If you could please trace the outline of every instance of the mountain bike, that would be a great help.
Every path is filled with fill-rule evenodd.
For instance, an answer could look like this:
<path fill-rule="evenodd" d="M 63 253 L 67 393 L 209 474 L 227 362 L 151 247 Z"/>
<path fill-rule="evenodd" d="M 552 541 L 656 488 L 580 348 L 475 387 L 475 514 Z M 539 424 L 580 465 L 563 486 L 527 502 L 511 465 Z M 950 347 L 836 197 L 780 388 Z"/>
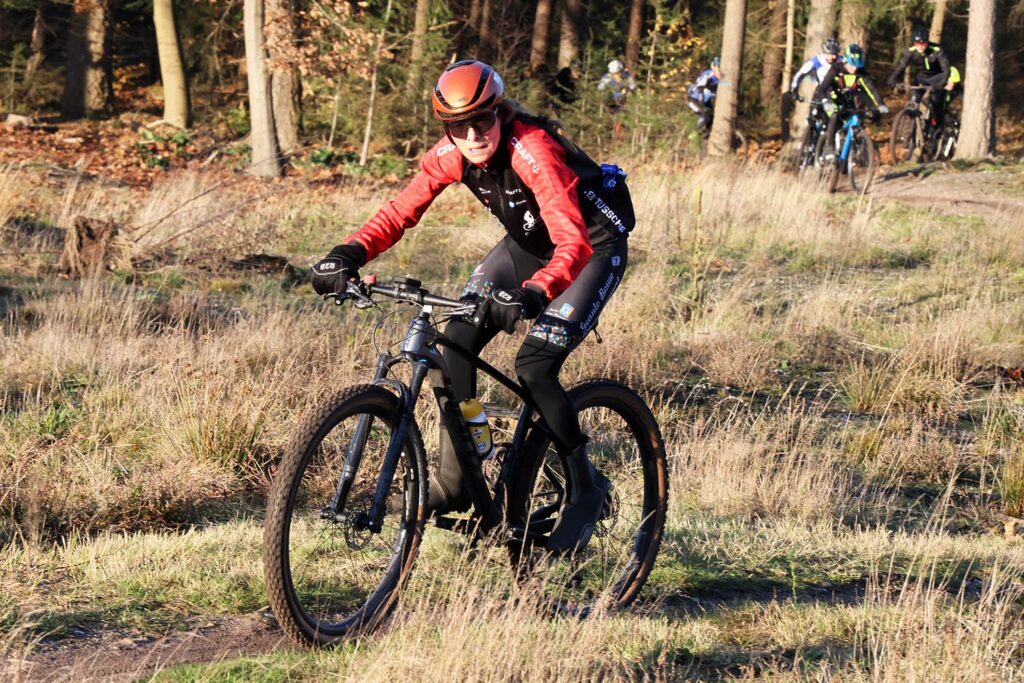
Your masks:
<path fill-rule="evenodd" d="M 806 127 L 796 160 L 796 168 L 798 175 L 803 176 L 810 169 L 816 169 L 821 165 L 815 154 L 818 140 L 825 131 L 827 120 L 822 116 L 809 113 L 807 118 Z M 816 100 L 811 100 L 812 112 L 813 108 L 822 106 L 823 102 Z M 795 99 L 801 102 L 806 100 L 801 96 L 797 95 Z"/>
<path fill-rule="evenodd" d="M 393 612 L 414 565 L 427 522 L 428 460 L 416 412 L 428 378 L 440 415 L 440 427 L 450 435 L 474 509 L 466 516 L 434 516 L 434 526 L 467 535 L 471 543 L 505 548 L 515 579 L 545 591 L 541 602 L 557 613 L 584 617 L 596 606 L 619 609 L 632 603 L 647 580 L 660 547 L 667 509 L 668 485 L 665 445 L 653 412 L 631 388 L 609 379 L 589 379 L 569 389 L 594 463 L 613 484 L 588 547 L 574 554 L 549 553 L 544 546 L 565 500 L 578 485 L 553 445 L 553 437 L 524 387 L 439 331 L 439 324 L 454 317 L 479 318 L 477 303 L 434 295 L 412 278 L 394 278 L 385 286 L 368 277 L 334 300 L 382 311 L 374 334 L 406 304 L 412 307 L 405 335 L 397 348 L 379 348 L 372 382 L 344 388 L 311 410 L 288 445 L 270 491 L 264 531 L 264 574 L 270 604 L 285 633 L 302 644 L 327 645 L 372 632 Z M 497 455 L 482 463 L 453 393 L 440 347 L 465 358 L 514 396 L 514 406 L 484 403 L 489 416 L 509 423 L 510 442 L 496 444 Z M 397 310 L 387 312 L 376 299 L 393 300 Z"/>
<path fill-rule="evenodd" d="M 699 134 L 699 150 L 701 156 L 706 156 L 708 141 L 711 133 L 713 117 L 713 106 L 708 114 L 703 114 L 699 108 L 693 103 L 688 101 L 689 106 L 697 116 L 698 121 L 703 121 L 703 125 L 698 125 L 697 130 Z M 741 163 L 745 163 L 750 160 L 749 142 L 745 132 L 737 126 L 734 126 L 730 148 L 733 154 L 738 158 Z"/>
<path fill-rule="evenodd" d="M 922 162 L 951 159 L 955 151 L 959 132 L 959 122 L 947 111 L 942 131 L 933 130 L 931 122 L 932 118 L 930 103 L 933 90 L 931 86 L 921 86 L 915 85 L 909 87 L 910 93 L 907 103 L 894 119 L 891 130 L 889 147 L 894 163 L 909 161 Z"/>
<path fill-rule="evenodd" d="M 818 177 L 827 185 L 829 192 L 835 191 L 840 173 L 848 176 L 852 190 L 859 192 L 866 192 L 872 181 L 877 167 L 877 152 L 873 142 L 864 128 L 864 117 L 870 115 L 864 110 L 841 107 L 834 116 L 840 117 L 840 122 L 834 135 L 824 134 L 820 136 L 816 146 L 815 155 L 820 161 Z"/>

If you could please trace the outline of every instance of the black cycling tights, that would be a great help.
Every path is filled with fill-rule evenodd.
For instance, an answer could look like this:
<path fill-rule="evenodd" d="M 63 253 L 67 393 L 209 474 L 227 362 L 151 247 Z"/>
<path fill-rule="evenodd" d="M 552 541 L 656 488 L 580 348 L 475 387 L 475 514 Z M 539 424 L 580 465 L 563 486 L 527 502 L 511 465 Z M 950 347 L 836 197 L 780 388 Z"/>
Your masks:
<path fill-rule="evenodd" d="M 536 403 L 542 417 L 553 433 L 556 447 L 562 452 L 570 452 L 584 442 L 575 408 L 558 379 L 558 374 L 568 355 L 595 326 L 600 313 L 621 281 L 627 260 L 627 247 L 625 239 L 601 244 L 569 288 L 547 306 L 546 310 L 534 323 L 516 358 L 516 373 Z M 493 289 L 517 287 L 546 263 L 527 253 L 506 236 L 474 271 L 465 288 L 463 295 L 490 296 Z M 479 328 L 460 320 L 452 320 L 444 333 L 462 346 L 478 354 L 501 329 L 489 319 Z M 456 399 L 461 401 L 476 395 L 476 371 L 469 362 L 446 348 L 443 353 L 449 372 Z"/>

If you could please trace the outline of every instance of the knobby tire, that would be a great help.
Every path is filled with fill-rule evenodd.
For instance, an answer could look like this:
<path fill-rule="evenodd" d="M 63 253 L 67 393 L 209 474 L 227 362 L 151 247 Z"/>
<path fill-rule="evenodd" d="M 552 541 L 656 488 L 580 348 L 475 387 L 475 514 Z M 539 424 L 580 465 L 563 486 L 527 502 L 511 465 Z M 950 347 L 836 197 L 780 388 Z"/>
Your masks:
<path fill-rule="evenodd" d="M 387 512 L 384 531 L 377 535 L 333 519 L 325 520 L 317 511 L 330 504 L 351 438 L 346 431 L 358 424 L 360 414 L 373 416 L 357 475 L 343 511 L 349 514 L 368 511 L 382 456 L 399 420 L 400 402 L 395 395 L 376 385 L 356 385 L 340 392 L 309 413 L 287 447 L 269 496 L 264 531 L 264 572 L 269 602 L 283 630 L 296 642 L 323 647 L 370 632 L 380 625 L 396 605 L 398 596 L 412 568 L 424 532 L 426 492 L 426 456 L 419 431 L 414 421 L 410 426 L 391 490 L 400 494 L 403 510 Z M 363 559 L 376 549 L 382 558 Z M 317 582 L 308 579 L 322 573 Z"/>
<path fill-rule="evenodd" d="M 599 522 L 588 547 L 576 557 L 551 555 L 536 539 L 510 545 L 510 558 L 519 581 L 529 581 L 539 577 L 538 568 L 545 573 L 538 587 L 545 592 L 544 599 L 558 605 L 560 610 L 583 616 L 597 605 L 612 609 L 628 606 L 640 592 L 652 568 L 661 542 L 667 512 L 668 482 L 665 447 L 656 420 L 643 400 L 628 387 L 610 380 L 597 379 L 584 382 L 568 391 L 580 414 L 581 426 L 589 440 L 588 449 L 591 460 L 613 483 L 608 517 Z M 540 431 L 535 431 L 514 463 L 508 495 L 508 519 L 510 526 L 550 530 L 567 488 L 564 466 L 549 441 Z"/>

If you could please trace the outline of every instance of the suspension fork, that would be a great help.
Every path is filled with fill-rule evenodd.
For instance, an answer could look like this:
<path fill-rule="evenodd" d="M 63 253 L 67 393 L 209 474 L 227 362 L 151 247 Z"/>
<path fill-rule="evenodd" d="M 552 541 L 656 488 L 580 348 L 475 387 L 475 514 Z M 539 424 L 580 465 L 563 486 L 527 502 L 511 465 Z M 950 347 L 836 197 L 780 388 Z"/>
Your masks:
<path fill-rule="evenodd" d="M 345 506 L 350 491 L 360 464 L 373 421 L 373 416 L 368 414 L 359 415 L 353 435 L 348 447 L 343 468 L 328 510 L 332 513 L 331 517 L 337 516 Z M 374 384 L 380 383 L 386 378 L 389 366 L 388 359 L 382 355 L 377 362 L 374 375 Z"/>

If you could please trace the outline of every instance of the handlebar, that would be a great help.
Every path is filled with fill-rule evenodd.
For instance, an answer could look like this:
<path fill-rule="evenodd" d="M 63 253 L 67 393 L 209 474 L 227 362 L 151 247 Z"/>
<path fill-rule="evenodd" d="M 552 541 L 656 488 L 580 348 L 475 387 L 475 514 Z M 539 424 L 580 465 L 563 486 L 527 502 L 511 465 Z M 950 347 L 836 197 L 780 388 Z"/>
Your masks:
<path fill-rule="evenodd" d="M 361 281 L 348 281 L 347 290 L 343 295 L 335 293 L 324 295 L 325 299 L 332 298 L 337 305 L 341 305 L 345 300 L 353 300 L 358 308 L 371 307 L 373 295 L 382 296 L 398 301 L 420 306 L 433 306 L 456 309 L 452 311 L 455 315 L 474 315 L 479 305 L 477 301 L 457 300 L 433 294 L 421 286 L 420 281 L 407 278 L 393 278 L 394 285 L 377 284 L 376 275 L 368 275 Z"/>

